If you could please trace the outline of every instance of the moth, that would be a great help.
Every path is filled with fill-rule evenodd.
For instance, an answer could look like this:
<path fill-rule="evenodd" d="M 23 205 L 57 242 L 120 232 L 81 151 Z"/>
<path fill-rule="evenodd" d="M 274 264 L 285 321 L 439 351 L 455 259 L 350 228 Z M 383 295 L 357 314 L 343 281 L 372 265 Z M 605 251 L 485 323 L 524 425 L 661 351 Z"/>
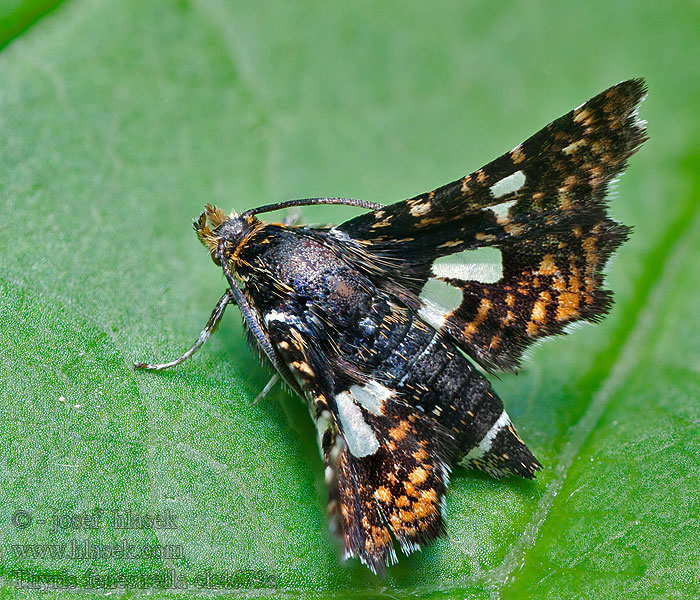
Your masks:
<path fill-rule="evenodd" d="M 397 560 L 394 540 L 407 555 L 445 533 L 445 496 L 451 471 L 456 465 L 480 469 L 496 477 L 515 475 L 531 479 L 541 466 L 516 431 L 484 373 L 516 371 L 524 350 L 537 339 L 562 333 L 574 322 L 600 320 L 611 307 L 611 292 L 603 288 L 603 269 L 612 252 L 627 239 L 630 228 L 613 220 L 607 213 L 606 193 L 646 138 L 645 124 L 637 118 L 637 110 L 647 91 L 643 79 L 618 83 L 545 127 L 521 144 L 468 176 L 407 200 L 388 205 L 343 198 L 314 198 L 286 201 L 227 215 L 209 204 L 193 226 L 215 264 L 222 267 L 228 286 L 195 344 L 178 359 L 162 364 L 135 363 L 138 368 L 161 371 L 187 360 L 211 336 L 229 303 L 239 306 L 250 343 L 283 381 L 305 400 L 316 425 L 328 492 L 331 528 L 340 536 L 345 557 L 356 557 L 378 575 Z M 344 203 L 367 211 L 338 226 L 321 227 L 264 222 L 256 215 L 290 206 Z"/>

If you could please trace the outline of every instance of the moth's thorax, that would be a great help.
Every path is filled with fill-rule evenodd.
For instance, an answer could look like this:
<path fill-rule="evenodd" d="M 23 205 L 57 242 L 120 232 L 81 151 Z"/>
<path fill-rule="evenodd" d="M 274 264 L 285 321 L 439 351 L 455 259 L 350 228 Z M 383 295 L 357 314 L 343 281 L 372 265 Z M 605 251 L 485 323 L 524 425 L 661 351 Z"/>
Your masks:
<path fill-rule="evenodd" d="M 303 304 L 310 302 L 327 315 L 345 321 L 353 318 L 367 300 L 369 290 L 373 287 L 366 277 L 340 256 L 337 248 L 315 236 L 312 229 L 286 227 L 273 224 L 265 224 L 250 237 L 240 251 L 237 271 L 248 287 L 251 294 L 256 295 L 256 305 L 263 309 L 281 295 L 289 296 Z M 270 290 L 277 290 L 275 294 L 269 295 Z M 265 290 L 264 294 L 257 290 Z"/>

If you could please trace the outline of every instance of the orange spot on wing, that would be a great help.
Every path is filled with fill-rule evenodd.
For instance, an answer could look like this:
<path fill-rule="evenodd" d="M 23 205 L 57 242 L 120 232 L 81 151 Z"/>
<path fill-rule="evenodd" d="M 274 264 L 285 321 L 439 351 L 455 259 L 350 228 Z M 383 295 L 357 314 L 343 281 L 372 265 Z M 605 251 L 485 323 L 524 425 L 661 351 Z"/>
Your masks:
<path fill-rule="evenodd" d="M 406 481 L 404 482 L 404 486 L 406 493 L 410 496 L 416 497 L 420 494 L 419 493 L 414 486 L 410 481 Z"/>
<path fill-rule="evenodd" d="M 437 512 L 437 507 L 435 501 L 431 498 L 429 498 L 424 495 L 419 501 L 414 504 L 413 511 L 417 518 L 422 519 L 432 516 Z"/>
<path fill-rule="evenodd" d="M 428 453 L 422 448 L 413 453 L 413 456 L 417 461 L 422 462 L 427 458 L 428 458 Z"/>
<path fill-rule="evenodd" d="M 398 442 L 402 441 L 405 437 L 408 432 L 411 428 L 408 421 L 402 420 L 397 426 L 389 430 L 389 436 Z"/>
<path fill-rule="evenodd" d="M 567 211 L 571 211 L 574 207 L 574 203 L 568 193 L 562 191 L 559 196 L 559 206 L 562 210 Z"/>
<path fill-rule="evenodd" d="M 390 535 L 388 529 L 384 527 L 372 527 L 373 546 L 382 546 L 390 543 Z M 370 544 L 369 550 L 373 552 L 372 544 Z"/>
<path fill-rule="evenodd" d="M 539 273 L 542 275 L 555 275 L 558 271 L 555 262 L 553 254 L 546 254 L 542 259 L 539 268 Z"/>
<path fill-rule="evenodd" d="M 444 222 L 445 219 L 441 217 L 426 217 L 421 219 L 417 223 L 417 227 L 423 227 Z"/>
<path fill-rule="evenodd" d="M 532 310 L 531 317 L 531 322 L 538 323 L 544 323 L 546 319 L 546 307 L 551 301 L 551 295 L 547 291 L 540 293 L 539 299 L 535 303 Z"/>
<path fill-rule="evenodd" d="M 562 292 L 558 298 L 558 304 L 556 316 L 557 320 L 567 320 L 577 316 L 578 312 L 579 302 L 580 300 L 578 295 L 568 292 Z"/>
<path fill-rule="evenodd" d="M 376 497 L 383 503 L 388 503 L 392 500 L 392 495 L 390 491 L 384 486 L 379 486 L 375 492 Z"/>
<path fill-rule="evenodd" d="M 463 240 L 457 239 L 455 240 L 451 240 L 437 246 L 439 248 L 448 248 L 455 247 L 459 246 L 464 243 Z"/>
<path fill-rule="evenodd" d="M 581 123 L 585 126 L 590 126 L 592 123 L 594 118 L 592 114 L 587 108 L 583 108 L 574 115 L 574 122 Z"/>
<path fill-rule="evenodd" d="M 425 482 L 428 476 L 428 471 L 421 466 L 420 466 L 415 469 L 409 474 L 409 480 L 415 485 L 419 485 Z"/>
<path fill-rule="evenodd" d="M 483 298 L 480 303 L 475 321 L 477 325 L 484 321 L 489 311 L 492 307 L 491 303 L 487 298 Z"/>
<path fill-rule="evenodd" d="M 504 230 L 510 235 L 519 235 L 525 231 L 525 226 L 520 224 L 514 223 L 510 223 L 504 226 Z"/>
<path fill-rule="evenodd" d="M 409 523 L 413 521 L 417 518 L 417 514 L 416 516 L 415 513 L 407 511 L 408 510 L 400 510 L 399 513 L 399 518 L 401 519 L 402 523 Z"/>
<path fill-rule="evenodd" d="M 408 497 L 404 495 L 403 495 L 396 499 L 395 505 L 399 508 L 403 508 L 410 505 L 410 501 Z"/>
<path fill-rule="evenodd" d="M 490 300 L 486 298 L 482 298 L 475 317 L 472 321 L 466 324 L 463 329 L 464 335 L 468 337 L 472 336 L 477 331 L 480 324 L 485 320 L 490 309 L 492 308 L 492 304 Z"/>
<path fill-rule="evenodd" d="M 532 311 L 532 321 L 540 323 L 544 322 L 546 315 L 545 305 L 542 301 L 538 300 L 534 305 Z"/>

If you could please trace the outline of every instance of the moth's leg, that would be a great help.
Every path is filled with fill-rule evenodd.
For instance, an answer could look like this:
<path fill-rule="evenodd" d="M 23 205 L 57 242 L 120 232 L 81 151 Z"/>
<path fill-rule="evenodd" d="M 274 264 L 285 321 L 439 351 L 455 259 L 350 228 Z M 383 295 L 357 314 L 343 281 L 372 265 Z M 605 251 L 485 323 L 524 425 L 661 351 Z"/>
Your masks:
<path fill-rule="evenodd" d="M 183 362 L 192 356 L 207 340 L 216 329 L 220 320 L 224 313 L 226 306 L 230 303 L 235 303 L 235 299 L 230 290 L 227 290 L 218 301 L 204 329 L 194 343 L 184 354 L 172 361 L 160 364 L 151 364 L 139 362 L 134 363 L 135 368 L 152 371 L 161 371 L 177 365 Z"/>
<path fill-rule="evenodd" d="M 277 373 L 275 373 L 261 391 L 252 402 L 251 404 L 254 405 L 259 401 L 265 397 L 279 380 L 281 376 Z"/>

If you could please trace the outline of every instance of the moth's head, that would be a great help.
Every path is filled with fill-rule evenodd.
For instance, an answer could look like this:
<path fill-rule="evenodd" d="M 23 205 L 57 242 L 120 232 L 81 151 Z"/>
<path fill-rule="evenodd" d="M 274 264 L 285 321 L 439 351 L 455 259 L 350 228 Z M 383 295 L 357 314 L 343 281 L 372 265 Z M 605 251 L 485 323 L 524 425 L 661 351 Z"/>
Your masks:
<path fill-rule="evenodd" d="M 225 243 L 224 254 L 234 260 L 236 252 L 245 239 L 260 222 L 252 215 L 240 215 L 234 212 L 227 215 L 219 208 L 207 204 L 204 211 L 193 224 L 200 241 L 210 252 L 211 257 L 214 263 L 221 266 L 221 258 L 219 254 L 219 249 L 221 242 Z"/>

